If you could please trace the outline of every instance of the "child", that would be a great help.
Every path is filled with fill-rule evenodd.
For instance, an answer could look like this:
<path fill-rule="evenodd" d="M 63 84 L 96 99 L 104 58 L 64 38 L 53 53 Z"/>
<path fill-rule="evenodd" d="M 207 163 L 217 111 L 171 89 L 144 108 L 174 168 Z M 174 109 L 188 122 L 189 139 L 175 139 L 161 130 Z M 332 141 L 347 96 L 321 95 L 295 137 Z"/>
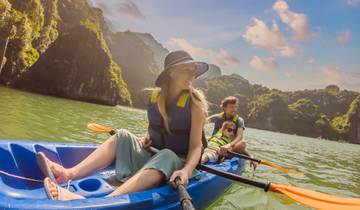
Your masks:
<path fill-rule="evenodd" d="M 208 142 L 208 148 L 205 149 L 201 159 L 201 163 L 210 162 L 218 162 L 219 156 L 218 149 L 219 151 L 220 147 L 230 143 L 235 137 L 236 127 L 235 123 L 231 121 L 225 121 L 222 125 L 222 126 L 217 133 L 210 138 Z"/>

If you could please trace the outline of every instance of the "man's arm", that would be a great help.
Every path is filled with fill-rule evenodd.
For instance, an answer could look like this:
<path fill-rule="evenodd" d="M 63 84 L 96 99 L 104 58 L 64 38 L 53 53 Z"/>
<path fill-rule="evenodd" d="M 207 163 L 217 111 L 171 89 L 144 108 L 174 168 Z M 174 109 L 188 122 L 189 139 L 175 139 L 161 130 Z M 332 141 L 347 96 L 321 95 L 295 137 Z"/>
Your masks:
<path fill-rule="evenodd" d="M 245 125 L 244 120 L 240 117 L 239 116 L 237 123 L 236 121 L 237 125 L 237 130 L 235 139 L 230 143 L 232 147 L 239 142 L 243 140 L 243 133 L 245 129 Z"/>
<path fill-rule="evenodd" d="M 206 118 L 206 122 L 204 123 L 214 123 L 216 118 L 218 117 L 218 114 L 213 114 L 215 115 L 212 115 Z"/>
<path fill-rule="evenodd" d="M 236 136 L 233 141 L 232 141 L 229 143 L 231 147 L 232 147 L 239 142 L 243 140 L 243 133 L 244 129 L 242 127 L 238 127 Z"/>

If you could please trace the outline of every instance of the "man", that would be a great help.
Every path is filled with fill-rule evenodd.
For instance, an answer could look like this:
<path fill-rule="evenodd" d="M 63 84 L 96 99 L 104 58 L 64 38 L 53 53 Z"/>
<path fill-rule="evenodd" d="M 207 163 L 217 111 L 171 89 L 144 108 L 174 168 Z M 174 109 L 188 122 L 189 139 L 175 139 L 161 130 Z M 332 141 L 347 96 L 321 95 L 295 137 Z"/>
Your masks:
<path fill-rule="evenodd" d="M 248 156 L 252 157 L 249 151 L 247 151 L 245 143 L 243 139 L 243 133 L 245 129 L 244 120 L 236 114 L 238 107 L 239 102 L 237 98 L 233 96 L 228 96 L 221 101 L 221 105 L 223 112 L 213 115 L 207 118 L 207 122 L 214 123 L 214 129 L 212 135 L 217 133 L 221 127 L 224 121 L 232 121 L 236 124 L 235 135 L 236 135 L 235 139 L 228 144 L 224 145 L 220 147 L 220 154 L 227 154 L 228 150 L 239 153 L 242 153 Z M 252 160 L 249 165 L 255 169 L 256 169 L 256 163 Z"/>

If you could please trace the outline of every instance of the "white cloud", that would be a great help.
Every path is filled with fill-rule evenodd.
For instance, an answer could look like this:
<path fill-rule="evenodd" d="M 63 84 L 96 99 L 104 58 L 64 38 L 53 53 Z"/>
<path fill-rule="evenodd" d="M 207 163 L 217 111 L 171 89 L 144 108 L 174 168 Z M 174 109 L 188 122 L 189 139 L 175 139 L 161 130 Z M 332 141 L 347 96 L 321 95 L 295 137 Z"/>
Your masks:
<path fill-rule="evenodd" d="M 325 79 L 328 84 L 333 84 L 340 85 L 344 84 L 344 76 L 339 66 L 335 66 L 325 65 L 326 66 L 321 66 L 320 69 L 322 73 L 325 78 Z"/>
<path fill-rule="evenodd" d="M 117 10 L 121 13 L 126 14 L 136 19 L 143 20 L 145 20 L 145 15 L 142 14 L 142 13 L 136 4 L 130 0 L 127 0 L 124 2 L 119 3 Z"/>
<path fill-rule="evenodd" d="M 309 27 L 308 28 L 309 23 L 307 15 L 302 13 L 296 13 L 292 11 L 289 10 L 289 6 L 285 0 L 278 0 L 274 3 L 273 8 L 277 13 L 280 17 L 282 21 L 290 27 L 293 33 L 293 38 L 296 40 L 304 40 L 310 36 Z"/>
<path fill-rule="evenodd" d="M 279 47 L 279 52 L 281 56 L 285 57 L 290 58 L 294 57 L 297 53 L 298 52 L 297 48 L 296 48 L 292 46 L 286 45 L 287 46 L 283 46 Z"/>
<path fill-rule="evenodd" d="M 342 45 L 346 45 L 351 39 L 352 35 L 352 32 L 349 30 L 342 32 L 337 38 L 337 40 L 336 38 L 338 44 Z"/>
<path fill-rule="evenodd" d="M 354 72 L 349 72 L 342 69 L 337 65 L 335 64 L 331 64 L 333 65 L 326 65 L 320 66 L 320 72 L 321 72 L 324 79 L 325 79 L 326 85 L 333 84 L 337 85 L 343 88 L 351 90 L 360 91 L 360 73 Z"/>
<path fill-rule="evenodd" d="M 290 58 L 295 56 L 298 51 L 296 47 L 290 46 L 284 36 L 279 30 L 278 26 L 274 20 L 270 29 L 263 21 L 253 17 L 254 22 L 254 26 L 248 26 L 243 36 L 245 39 L 253 45 L 264 49 L 271 50 L 281 55 L 281 56 Z"/>
<path fill-rule="evenodd" d="M 142 13 L 137 4 L 132 0 L 121 0 L 114 2 L 108 2 L 101 0 L 89 0 L 90 5 L 97 7 L 98 7 L 103 11 L 106 16 L 109 16 L 113 18 L 118 18 L 120 14 L 120 16 L 127 16 L 137 20 L 145 20 L 146 16 Z"/>
<path fill-rule="evenodd" d="M 275 58 L 270 57 L 268 58 L 262 59 L 257 56 L 254 56 L 249 63 L 251 67 L 257 70 L 263 71 L 264 72 L 268 72 L 272 70 L 273 70 L 278 67 L 278 63 L 276 62 Z"/>
<path fill-rule="evenodd" d="M 171 38 L 168 42 L 168 44 L 174 47 L 183 49 L 184 50 L 190 53 L 192 56 L 204 59 L 217 65 L 221 67 L 237 66 L 241 63 L 240 62 L 236 57 L 232 55 L 224 49 L 220 49 L 219 51 L 215 51 L 211 49 L 207 48 L 203 48 L 197 47 L 193 45 L 186 40 L 182 38 Z"/>
<path fill-rule="evenodd" d="M 307 64 L 311 64 L 309 65 L 315 64 L 315 59 L 314 58 L 310 58 L 307 60 Z"/>
<path fill-rule="evenodd" d="M 253 26 L 248 26 L 246 31 L 244 35 L 243 36 L 247 41 L 256 46 L 267 49 L 275 49 L 279 46 L 286 44 L 286 40 L 282 33 L 279 30 L 277 25 L 275 21 L 274 20 L 271 28 L 270 28 L 262 21 L 256 18 L 253 18 L 254 24 Z"/>
<path fill-rule="evenodd" d="M 292 70 L 293 71 L 289 71 L 285 72 L 285 76 L 288 78 L 294 78 L 296 75 L 297 77 L 297 75 L 296 71 Z"/>
<path fill-rule="evenodd" d="M 350 6 L 355 6 L 360 5 L 360 0 L 347 0 L 347 4 L 352 5 Z"/>

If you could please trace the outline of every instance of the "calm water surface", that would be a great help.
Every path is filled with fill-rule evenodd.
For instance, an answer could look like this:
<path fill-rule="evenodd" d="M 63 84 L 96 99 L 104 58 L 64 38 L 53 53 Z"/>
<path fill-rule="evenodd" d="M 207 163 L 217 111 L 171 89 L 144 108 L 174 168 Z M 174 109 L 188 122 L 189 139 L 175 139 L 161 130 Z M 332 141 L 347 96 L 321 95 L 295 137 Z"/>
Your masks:
<path fill-rule="evenodd" d="M 108 136 L 104 134 L 96 134 L 86 129 L 87 123 L 94 122 L 116 128 L 125 128 L 137 134 L 145 133 L 146 111 L 119 106 L 113 107 L 93 104 L 39 95 L 6 88 L 0 86 L 0 139 L 14 139 L 44 141 L 91 143 L 102 143 Z M 267 160 L 279 165 L 305 171 L 305 174 L 297 175 L 290 175 L 275 171 L 265 166 L 260 166 L 254 173 L 247 167 L 243 176 L 259 180 L 267 180 L 278 183 L 300 187 L 332 194 L 339 196 L 360 197 L 360 145 L 317 140 L 317 139 L 247 128 L 245 132 L 245 137 L 250 149 L 257 158 Z M 253 187 L 235 183 L 230 189 L 211 205 L 208 209 L 249 209 L 256 210 L 267 209 L 272 210 L 299 209 L 308 209 L 283 196 L 272 193 L 267 193 Z M 212 126 L 207 126 L 208 134 Z"/>

